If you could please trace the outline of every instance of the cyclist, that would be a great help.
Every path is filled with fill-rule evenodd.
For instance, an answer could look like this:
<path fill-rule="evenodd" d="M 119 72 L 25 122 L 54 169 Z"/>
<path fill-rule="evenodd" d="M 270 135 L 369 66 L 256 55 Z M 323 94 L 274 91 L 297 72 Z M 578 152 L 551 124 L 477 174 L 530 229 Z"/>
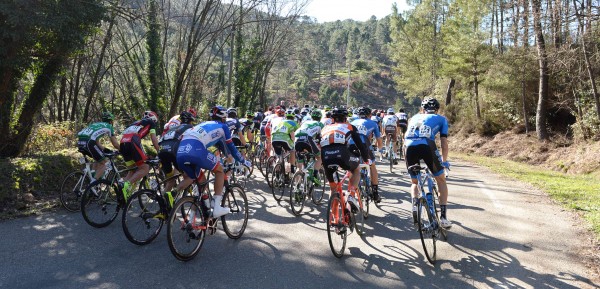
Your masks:
<path fill-rule="evenodd" d="M 284 152 L 290 152 L 290 156 L 291 172 L 294 173 L 295 171 L 295 158 L 296 160 L 294 147 L 295 133 L 299 125 L 293 120 L 297 117 L 293 109 L 288 109 L 285 113 L 285 119 L 282 119 L 276 122 L 274 120 L 271 125 L 272 125 L 271 134 L 272 138 L 271 143 L 276 155 L 281 156 Z"/>
<path fill-rule="evenodd" d="M 320 121 L 325 125 L 323 126 L 325 126 L 329 125 L 333 123 L 333 119 L 331 117 L 331 112 L 329 107 L 327 106 L 325 106 L 325 116 L 322 117 Z"/>
<path fill-rule="evenodd" d="M 231 209 L 220 206 L 222 200 L 225 176 L 223 167 L 216 156 L 209 151 L 210 147 L 215 146 L 224 153 L 226 147 L 234 159 L 244 164 L 245 166 L 250 167 L 251 163 L 242 156 L 233 143 L 230 130 L 225 123 L 227 115 L 226 109 L 220 106 L 216 106 L 211 109 L 210 115 L 212 120 L 197 125 L 183 133 L 182 138 L 177 153 L 177 164 L 183 170 L 185 175 L 184 179 L 171 194 L 175 195 L 180 191 L 192 184 L 195 179 L 202 178 L 201 169 L 209 169 L 215 174 L 214 190 L 215 194 L 213 208 L 213 217 L 217 218 L 229 213 Z M 193 165 L 193 167 L 185 164 L 187 163 Z"/>
<path fill-rule="evenodd" d="M 96 161 L 92 164 L 92 168 L 95 172 L 92 177 L 94 179 L 102 177 L 104 174 L 107 160 L 104 154 L 105 151 L 109 151 L 109 149 L 102 146 L 102 144 L 98 141 L 105 135 L 109 136 L 110 141 L 115 149 L 119 150 L 119 143 L 116 138 L 112 124 L 115 116 L 109 112 L 104 112 L 101 117 L 101 122 L 93 123 L 79 132 L 78 133 L 78 151 L 94 159 Z"/>
<path fill-rule="evenodd" d="M 393 152 L 386 152 L 388 153 L 392 153 L 394 161 L 398 158 L 396 153 L 397 149 L 397 144 L 396 140 L 399 134 L 398 119 L 395 114 L 393 108 L 389 108 L 385 116 L 382 121 L 386 137 L 386 147 L 388 147 L 391 140 L 393 147 Z"/>
<path fill-rule="evenodd" d="M 396 112 L 396 116 L 397 116 L 399 121 L 398 122 L 399 127 L 402 134 L 403 136 L 406 132 L 408 123 L 408 116 L 405 112 L 403 108 L 401 108 L 397 114 Z"/>
<path fill-rule="evenodd" d="M 128 172 L 123 181 L 118 181 L 126 198 L 131 194 L 131 184 L 140 180 L 147 175 L 150 169 L 149 165 L 145 163 L 148 158 L 142 146 L 141 141 L 145 136 L 149 135 L 153 145 L 157 152 L 160 150 L 155 130 L 158 122 L 158 115 L 152 111 L 145 111 L 142 119 L 134 122 L 124 130 L 120 143 L 120 151 L 125 161 L 126 166 L 130 167 L 137 166 L 137 169 Z"/>
<path fill-rule="evenodd" d="M 178 120 L 182 123 L 178 126 L 170 127 L 167 133 L 162 135 L 159 141 L 160 150 L 158 154 L 161 164 L 162 169 L 168 179 L 180 171 L 176 161 L 177 151 L 182 134 L 189 129 L 193 127 L 192 123 L 196 118 L 188 111 L 184 111 L 180 113 Z M 175 184 L 175 178 L 165 184 L 165 191 L 168 192 L 172 189 Z M 172 206 L 172 196 L 168 194 L 167 198 Z"/>
<path fill-rule="evenodd" d="M 180 114 L 173 116 L 164 126 L 162 135 L 164 135 L 168 132 L 170 128 L 175 127 L 181 125 L 180 116 L 182 114 Z M 194 119 L 197 117 L 197 113 L 196 110 L 190 107 L 186 111 L 190 113 L 192 115 Z"/>
<path fill-rule="evenodd" d="M 237 110 L 234 108 L 228 108 L 227 111 L 226 125 L 227 125 L 231 133 L 232 139 L 235 146 L 245 146 L 246 142 L 246 141 L 242 133 L 242 126 L 237 118 Z"/>
<path fill-rule="evenodd" d="M 337 184 L 334 178 L 335 169 L 329 166 L 336 165 L 352 173 L 348 187 L 351 194 L 347 199 L 355 212 L 359 207 L 356 196 L 357 189 L 360 178 L 359 167 L 360 157 L 366 163 L 370 164 L 370 160 L 368 156 L 367 149 L 362 142 L 357 128 L 347 122 L 348 111 L 344 108 L 334 108 L 332 112 L 332 116 L 334 123 L 324 127 L 321 132 L 322 137 L 320 142 L 321 148 L 321 155 L 326 174 L 333 195 L 337 186 Z M 354 145 L 349 145 L 348 141 L 350 138 L 354 141 Z"/>
<path fill-rule="evenodd" d="M 375 163 L 375 157 L 371 145 L 371 141 L 374 136 L 377 143 L 377 148 L 380 149 L 382 148 L 382 143 L 381 134 L 378 127 L 377 123 L 371 120 L 371 110 L 367 107 L 360 107 L 357 112 L 357 113 L 360 118 L 351 122 L 351 124 L 357 128 L 360 135 L 363 143 L 368 149 L 368 153 L 372 163 L 370 167 L 371 179 L 371 183 L 373 194 L 374 201 L 378 203 L 381 202 L 381 198 L 379 194 L 378 187 L 378 174 Z"/>
<path fill-rule="evenodd" d="M 320 181 L 318 177 L 318 172 L 321 167 L 321 158 L 318 143 L 321 139 L 321 130 L 324 126 L 321 122 L 313 120 L 308 120 L 303 122 L 299 128 L 295 132 L 295 143 L 294 147 L 296 152 L 300 152 L 307 151 L 307 152 L 315 155 L 315 161 L 313 173 L 310 177 L 315 185 L 320 186 Z M 309 116 L 315 119 L 320 119 L 322 115 L 319 110 L 313 110 Z M 299 156 L 298 157 L 299 168 L 302 169 L 301 163 L 302 165 L 304 163 L 304 159 Z"/>
<path fill-rule="evenodd" d="M 418 163 L 422 159 L 426 164 L 435 178 L 439 189 L 440 197 L 441 221 L 441 226 L 445 228 L 449 228 L 453 225 L 447 218 L 447 211 L 448 189 L 444 173 L 444 167 L 448 169 L 450 165 L 447 160 L 448 154 L 448 123 L 446 118 L 437 114 L 440 104 L 435 98 L 427 97 L 422 101 L 420 113 L 412 117 L 408 125 L 408 129 L 405 138 L 406 148 L 406 162 L 407 168 Z M 418 192 L 416 175 L 411 174 L 411 179 L 412 183 L 411 187 L 413 204 L 413 218 L 416 224 L 417 216 L 417 204 Z M 441 158 L 435 142 L 435 138 L 438 133 L 440 134 L 441 147 L 442 151 Z"/>
<path fill-rule="evenodd" d="M 240 123 L 242 127 L 241 131 L 242 133 L 243 138 L 245 137 L 248 142 L 253 142 L 254 140 L 254 136 L 253 131 L 254 127 L 254 123 L 252 119 L 254 116 L 249 110 L 246 114 L 246 118 L 243 118 L 239 120 Z"/>

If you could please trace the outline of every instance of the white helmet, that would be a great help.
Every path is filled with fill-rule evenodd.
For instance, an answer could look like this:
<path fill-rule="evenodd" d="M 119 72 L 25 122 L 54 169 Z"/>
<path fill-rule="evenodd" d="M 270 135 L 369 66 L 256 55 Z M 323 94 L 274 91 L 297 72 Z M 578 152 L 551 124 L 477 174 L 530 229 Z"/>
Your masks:
<path fill-rule="evenodd" d="M 394 109 L 392 108 L 388 108 L 387 113 L 387 114 L 391 114 L 390 115 L 395 113 Z"/>
<path fill-rule="evenodd" d="M 158 116 L 155 112 L 151 111 L 145 111 L 143 115 L 144 120 L 145 119 L 149 119 L 153 121 L 154 123 L 158 123 Z"/>

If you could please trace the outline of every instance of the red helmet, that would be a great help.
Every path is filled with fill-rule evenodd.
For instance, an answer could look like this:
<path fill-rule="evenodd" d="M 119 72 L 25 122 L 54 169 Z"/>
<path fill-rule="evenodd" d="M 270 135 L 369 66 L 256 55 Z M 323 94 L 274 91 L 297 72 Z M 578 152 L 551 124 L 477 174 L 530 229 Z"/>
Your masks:
<path fill-rule="evenodd" d="M 279 108 L 275 110 L 276 115 L 280 117 L 284 117 L 285 115 L 285 111 L 283 109 Z"/>
<path fill-rule="evenodd" d="M 193 108 L 191 107 L 187 109 L 187 112 L 191 113 L 194 117 L 194 118 L 197 117 L 197 111 Z"/>
<path fill-rule="evenodd" d="M 153 121 L 154 123 L 158 123 L 158 116 L 156 112 L 150 111 L 145 111 L 143 115 L 144 120 L 145 119 L 149 119 Z"/>

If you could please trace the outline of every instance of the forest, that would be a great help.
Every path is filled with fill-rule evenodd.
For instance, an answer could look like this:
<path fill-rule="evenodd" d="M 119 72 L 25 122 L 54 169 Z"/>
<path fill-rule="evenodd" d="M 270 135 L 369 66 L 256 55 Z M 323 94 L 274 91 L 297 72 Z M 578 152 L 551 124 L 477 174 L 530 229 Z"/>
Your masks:
<path fill-rule="evenodd" d="M 375 103 L 415 109 L 423 97 L 435 96 L 443 103 L 443 112 L 454 126 L 466 132 L 489 136 L 508 129 L 534 133 L 542 141 L 558 135 L 574 140 L 596 140 L 600 134 L 600 104 L 596 82 L 600 69 L 598 26 L 600 0 L 436 0 L 408 1 L 411 8 L 405 11 L 390 6 L 390 15 L 381 19 L 373 18 L 364 22 L 349 20 L 321 23 L 303 13 L 308 1 L 244 0 L 237 1 L 191 0 L 7 0 L 0 3 L 0 131 L 0 158 L 23 155 L 34 131 L 42 125 L 66 124 L 73 129 L 98 118 L 102 111 L 113 111 L 122 123 L 138 118 L 144 110 L 154 110 L 163 122 L 189 106 L 202 111 L 215 104 L 237 107 L 243 112 L 261 109 L 280 100 L 316 104 L 345 105 L 347 92 L 351 95 L 350 105 L 370 105 Z"/>

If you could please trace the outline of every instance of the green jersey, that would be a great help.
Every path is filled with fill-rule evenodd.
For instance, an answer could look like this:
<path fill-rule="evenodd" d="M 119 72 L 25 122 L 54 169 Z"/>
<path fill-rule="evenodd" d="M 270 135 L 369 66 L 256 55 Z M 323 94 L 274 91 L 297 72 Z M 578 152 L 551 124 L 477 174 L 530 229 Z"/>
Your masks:
<path fill-rule="evenodd" d="M 314 139 L 320 138 L 320 134 L 321 130 L 324 126 L 324 124 L 319 121 L 309 120 L 303 122 L 301 126 L 296 130 L 295 135 L 296 137 L 305 136 L 309 136 Z"/>
<path fill-rule="evenodd" d="M 295 121 L 291 120 L 283 120 L 277 124 L 272 130 L 272 141 L 282 141 L 290 143 L 292 142 L 291 137 L 291 133 L 295 132 L 298 127 L 297 123 Z"/>
<path fill-rule="evenodd" d="M 93 123 L 79 132 L 78 135 L 78 139 L 81 141 L 93 140 L 95 141 L 104 135 L 108 135 L 110 137 L 114 136 L 114 129 L 112 125 L 104 122 L 96 122 L 98 123 Z"/>

